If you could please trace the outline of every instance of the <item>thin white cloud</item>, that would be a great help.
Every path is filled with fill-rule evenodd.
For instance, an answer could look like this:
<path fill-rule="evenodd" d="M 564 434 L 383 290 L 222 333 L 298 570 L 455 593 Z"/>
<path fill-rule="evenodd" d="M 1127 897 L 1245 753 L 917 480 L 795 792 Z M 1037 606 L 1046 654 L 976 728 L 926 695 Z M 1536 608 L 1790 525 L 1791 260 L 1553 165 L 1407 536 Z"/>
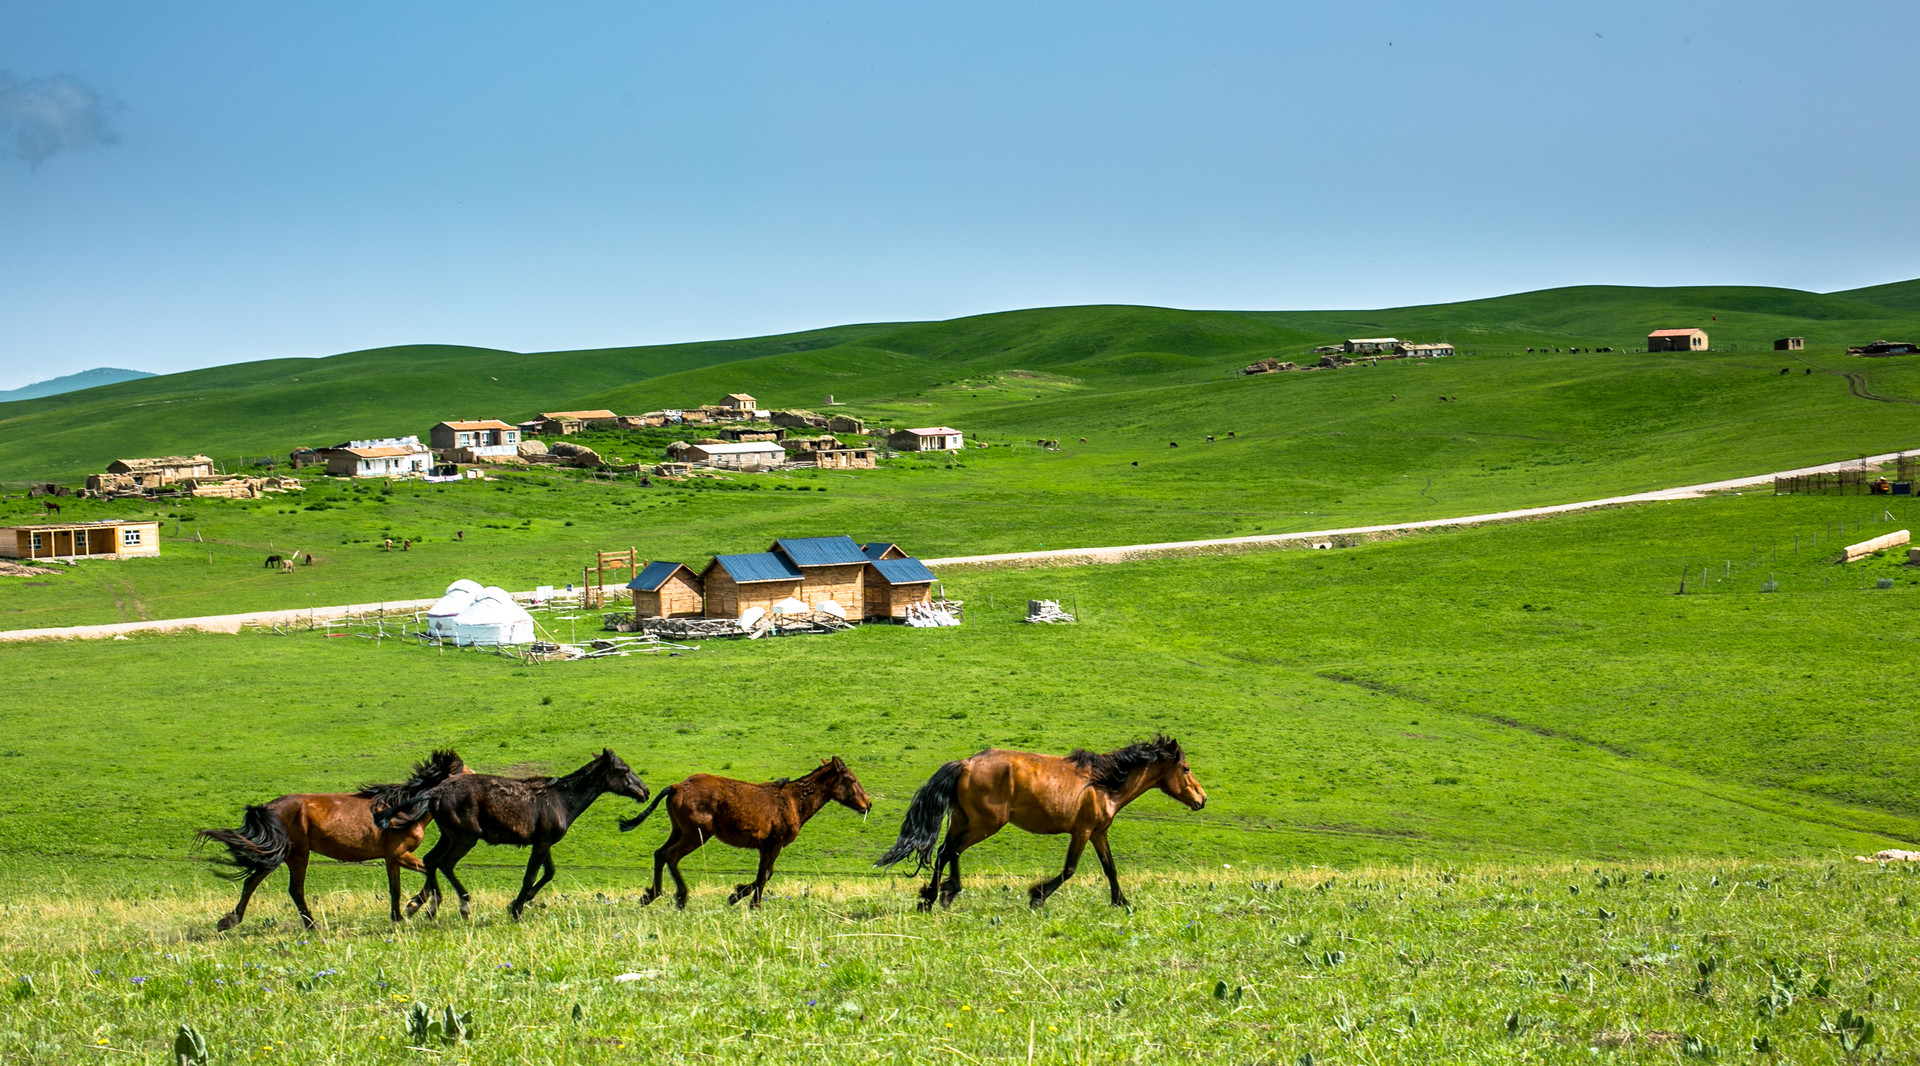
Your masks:
<path fill-rule="evenodd" d="M 23 80 L 6 71 L 0 71 L 0 150 L 8 150 L 34 167 L 56 153 L 114 144 L 118 138 L 111 121 L 124 105 L 71 76 L 57 75 Z"/>

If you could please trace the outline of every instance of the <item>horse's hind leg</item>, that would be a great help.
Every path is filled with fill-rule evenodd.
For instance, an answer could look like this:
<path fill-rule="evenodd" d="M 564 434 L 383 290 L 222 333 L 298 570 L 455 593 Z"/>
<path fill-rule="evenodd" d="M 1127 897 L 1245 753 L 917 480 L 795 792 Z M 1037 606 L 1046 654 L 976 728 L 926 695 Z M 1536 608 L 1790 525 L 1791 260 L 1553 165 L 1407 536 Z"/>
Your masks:
<path fill-rule="evenodd" d="M 251 896 L 259 884 L 272 871 L 268 870 L 258 870 L 248 875 L 242 886 L 240 898 L 233 909 L 226 915 L 222 917 L 217 925 L 218 931 L 226 931 L 241 923 Z"/>
<path fill-rule="evenodd" d="M 436 916 L 440 898 L 438 879 L 439 864 L 446 852 L 448 838 L 443 834 L 420 865 L 426 875 L 422 888 L 410 901 L 405 912 L 407 917 L 414 915 L 423 905 L 427 905 L 427 916 L 430 920 Z"/>
<path fill-rule="evenodd" d="M 667 868 L 672 877 L 676 887 L 674 903 L 677 909 L 685 909 L 689 894 L 689 889 L 679 867 L 680 860 L 704 844 L 704 839 L 697 831 L 683 836 L 676 846 L 668 852 L 666 859 Z"/>
<path fill-rule="evenodd" d="M 449 844 L 447 857 L 439 868 L 455 891 L 460 901 L 460 912 L 463 919 L 471 918 L 471 902 L 470 893 L 457 878 L 454 868 L 458 861 L 468 853 L 476 843 L 476 839 L 468 839 Z"/>
<path fill-rule="evenodd" d="M 1072 835 L 1063 870 L 1058 876 L 1033 886 L 1030 890 L 1030 905 L 1037 909 L 1066 881 L 1072 877 L 1090 835 L 1088 831 L 1075 830 Z"/>
<path fill-rule="evenodd" d="M 672 850 L 683 837 L 679 824 L 675 823 L 668 839 L 654 854 L 654 868 L 652 885 L 643 894 L 639 902 L 640 906 L 647 906 L 662 894 L 663 872 Z"/>
<path fill-rule="evenodd" d="M 304 895 L 305 878 L 309 855 L 305 850 L 291 850 L 286 864 L 290 875 L 289 893 L 298 911 L 305 926 L 310 929 L 317 926 Z"/>

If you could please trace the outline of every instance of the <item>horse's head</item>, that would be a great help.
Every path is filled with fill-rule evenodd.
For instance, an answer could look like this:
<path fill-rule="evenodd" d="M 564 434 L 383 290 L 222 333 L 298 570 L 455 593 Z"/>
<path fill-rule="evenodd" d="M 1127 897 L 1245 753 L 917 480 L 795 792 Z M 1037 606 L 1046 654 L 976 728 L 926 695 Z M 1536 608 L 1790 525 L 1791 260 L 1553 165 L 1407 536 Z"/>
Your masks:
<path fill-rule="evenodd" d="M 835 756 L 823 761 L 822 765 L 831 780 L 832 799 L 863 815 L 871 810 L 872 804 L 859 781 L 840 757 Z"/>
<path fill-rule="evenodd" d="M 1165 793 L 1196 811 L 1204 807 L 1207 800 L 1205 791 L 1193 774 L 1182 749 L 1174 742 L 1169 741 L 1172 757 L 1165 762 L 1159 787 Z"/>
<path fill-rule="evenodd" d="M 603 791 L 629 797 L 637 802 L 645 803 L 651 793 L 648 787 L 623 760 L 608 749 L 604 749 L 596 761 L 599 780 Z"/>

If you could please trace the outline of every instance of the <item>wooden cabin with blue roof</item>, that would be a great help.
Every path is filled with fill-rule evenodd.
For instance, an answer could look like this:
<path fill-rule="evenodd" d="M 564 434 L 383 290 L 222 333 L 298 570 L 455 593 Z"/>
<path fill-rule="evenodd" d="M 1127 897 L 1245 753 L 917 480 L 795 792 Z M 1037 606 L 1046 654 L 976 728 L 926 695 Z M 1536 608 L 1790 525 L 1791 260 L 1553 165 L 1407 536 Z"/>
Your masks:
<path fill-rule="evenodd" d="M 634 617 L 693 618 L 702 617 L 704 613 L 704 583 L 699 575 L 682 563 L 656 560 L 648 564 L 625 586 L 632 591 Z"/>
<path fill-rule="evenodd" d="M 785 557 L 773 552 L 716 555 L 700 576 L 705 593 L 705 617 L 737 619 L 749 608 L 758 607 L 768 611 L 781 600 L 799 597 L 804 574 Z"/>
<path fill-rule="evenodd" d="M 865 585 L 865 619 L 900 620 L 906 617 L 911 606 L 930 604 L 932 584 L 937 577 L 919 560 L 903 553 L 895 557 L 882 557 L 871 559 L 868 564 Z"/>
<path fill-rule="evenodd" d="M 865 617 L 865 576 L 870 560 L 850 537 L 843 536 L 782 538 L 775 541 L 769 552 L 784 558 L 804 576 L 797 597 L 813 608 L 829 599 L 842 610 L 847 618 L 856 621 Z"/>

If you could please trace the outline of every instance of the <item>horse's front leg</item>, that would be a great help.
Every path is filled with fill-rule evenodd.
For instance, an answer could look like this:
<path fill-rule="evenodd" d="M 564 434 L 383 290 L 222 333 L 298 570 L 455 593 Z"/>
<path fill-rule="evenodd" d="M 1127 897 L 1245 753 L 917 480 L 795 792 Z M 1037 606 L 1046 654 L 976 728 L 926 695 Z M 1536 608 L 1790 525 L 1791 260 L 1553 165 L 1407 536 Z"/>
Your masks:
<path fill-rule="evenodd" d="M 400 870 L 400 862 L 394 857 L 390 856 L 385 860 L 390 900 L 390 922 L 398 923 L 403 920 L 400 904 L 401 897 Z"/>
<path fill-rule="evenodd" d="M 756 909 L 761 906 L 764 888 L 770 877 L 774 863 L 780 851 L 778 845 L 767 845 L 761 849 L 756 877 L 753 881 L 736 886 L 728 899 L 728 904 L 732 905 L 742 898 L 751 895 L 750 908 Z"/>
<path fill-rule="evenodd" d="M 1093 833 L 1090 838 L 1110 886 L 1110 901 L 1113 906 L 1131 908 L 1120 887 L 1117 876 L 1117 870 L 1111 852 L 1106 828 L 1102 827 Z"/>
<path fill-rule="evenodd" d="M 438 866 L 447 849 L 447 837 L 443 834 L 426 856 L 424 863 L 409 853 L 408 858 L 414 858 L 425 876 L 422 888 L 409 902 L 404 914 L 409 918 L 419 911 L 423 905 L 427 905 L 427 918 L 435 917 L 440 898 L 438 879 Z"/>
<path fill-rule="evenodd" d="M 1036 909 L 1042 906 L 1051 895 L 1074 874 L 1077 864 L 1090 837 L 1090 831 L 1075 830 L 1072 835 L 1063 870 L 1058 876 L 1033 886 L 1030 890 L 1030 905 Z"/>
<path fill-rule="evenodd" d="M 546 879 L 542 873 L 551 869 L 549 846 L 537 843 L 532 849 L 524 876 L 522 888 L 519 894 L 510 905 L 510 914 L 514 920 L 518 920 L 526 904 L 530 902 Z"/>

